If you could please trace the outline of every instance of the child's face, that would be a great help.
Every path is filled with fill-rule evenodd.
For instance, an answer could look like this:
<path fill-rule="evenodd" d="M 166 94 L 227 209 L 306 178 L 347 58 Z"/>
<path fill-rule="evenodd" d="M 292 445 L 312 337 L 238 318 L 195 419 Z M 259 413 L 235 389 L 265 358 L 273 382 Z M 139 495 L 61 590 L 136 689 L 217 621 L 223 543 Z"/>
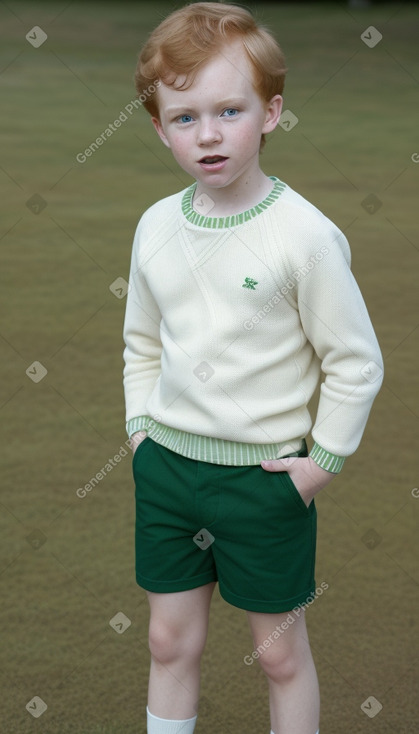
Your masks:
<path fill-rule="evenodd" d="M 199 71 L 192 85 L 184 91 L 162 84 L 157 91 L 160 119 L 152 118 L 153 124 L 164 143 L 171 149 L 175 159 L 183 169 L 201 183 L 204 187 L 223 188 L 259 169 L 259 151 L 261 135 L 272 131 L 278 122 L 282 103 L 281 95 L 277 95 L 268 103 L 263 101 L 257 93 L 252 82 L 252 67 L 241 42 L 237 41 L 223 48 L 220 54 L 212 58 Z"/>

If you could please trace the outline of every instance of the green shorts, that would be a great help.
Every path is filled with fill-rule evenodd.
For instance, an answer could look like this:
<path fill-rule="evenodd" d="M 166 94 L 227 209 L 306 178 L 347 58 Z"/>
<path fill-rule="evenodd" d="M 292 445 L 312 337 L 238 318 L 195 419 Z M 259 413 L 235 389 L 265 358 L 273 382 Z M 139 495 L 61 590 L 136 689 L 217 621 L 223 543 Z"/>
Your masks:
<path fill-rule="evenodd" d="M 135 484 L 136 519 L 135 532 L 136 583 L 148 591 L 164 593 L 188 590 L 218 580 L 220 594 L 228 603 L 245 610 L 268 613 L 286 612 L 305 602 L 315 591 L 316 510 L 314 500 L 307 507 L 287 472 L 267 472 L 260 466 L 226 466 L 190 459 L 163 447 L 147 436 L 135 452 L 132 465 Z M 298 455 L 307 456 L 306 443 Z"/>

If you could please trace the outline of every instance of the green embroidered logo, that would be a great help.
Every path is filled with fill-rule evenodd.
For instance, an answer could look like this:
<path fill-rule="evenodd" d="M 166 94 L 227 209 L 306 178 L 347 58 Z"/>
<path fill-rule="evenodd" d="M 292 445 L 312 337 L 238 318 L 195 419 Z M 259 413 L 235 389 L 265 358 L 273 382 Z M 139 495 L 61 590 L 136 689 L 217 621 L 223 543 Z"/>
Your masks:
<path fill-rule="evenodd" d="M 258 283 L 259 282 L 246 276 L 244 284 L 243 283 L 242 287 L 255 290 L 255 287 Z"/>

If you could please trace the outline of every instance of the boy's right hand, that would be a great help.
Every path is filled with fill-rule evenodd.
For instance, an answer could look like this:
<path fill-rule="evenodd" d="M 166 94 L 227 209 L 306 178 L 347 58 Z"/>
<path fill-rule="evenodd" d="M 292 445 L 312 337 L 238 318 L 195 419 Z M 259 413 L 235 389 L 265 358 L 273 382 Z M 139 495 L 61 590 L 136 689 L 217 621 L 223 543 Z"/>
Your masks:
<path fill-rule="evenodd" d="M 147 431 L 143 430 L 135 433 L 130 437 L 130 442 L 131 448 L 134 454 L 139 445 L 147 436 Z"/>

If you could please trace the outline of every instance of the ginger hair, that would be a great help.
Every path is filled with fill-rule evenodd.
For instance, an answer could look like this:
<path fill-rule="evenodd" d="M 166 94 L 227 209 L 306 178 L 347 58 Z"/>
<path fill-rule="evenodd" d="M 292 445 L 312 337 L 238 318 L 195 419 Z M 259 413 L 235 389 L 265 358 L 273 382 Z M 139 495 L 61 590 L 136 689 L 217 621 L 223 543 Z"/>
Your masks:
<path fill-rule="evenodd" d="M 199 69 L 212 57 L 218 54 L 224 45 L 236 39 L 241 39 L 252 67 L 254 88 L 262 100 L 267 102 L 274 96 L 283 92 L 286 71 L 284 55 L 279 45 L 270 32 L 258 23 L 249 11 L 239 6 L 215 2 L 195 2 L 175 11 L 160 23 L 150 35 L 140 53 L 135 73 L 135 84 L 138 95 L 146 97 L 143 105 L 152 117 L 159 118 L 158 91 L 153 85 L 158 80 L 179 90 L 186 89 L 192 84 Z M 265 142 L 265 136 L 261 135 L 261 150 Z M 184 81 L 179 85 L 179 77 Z"/>

